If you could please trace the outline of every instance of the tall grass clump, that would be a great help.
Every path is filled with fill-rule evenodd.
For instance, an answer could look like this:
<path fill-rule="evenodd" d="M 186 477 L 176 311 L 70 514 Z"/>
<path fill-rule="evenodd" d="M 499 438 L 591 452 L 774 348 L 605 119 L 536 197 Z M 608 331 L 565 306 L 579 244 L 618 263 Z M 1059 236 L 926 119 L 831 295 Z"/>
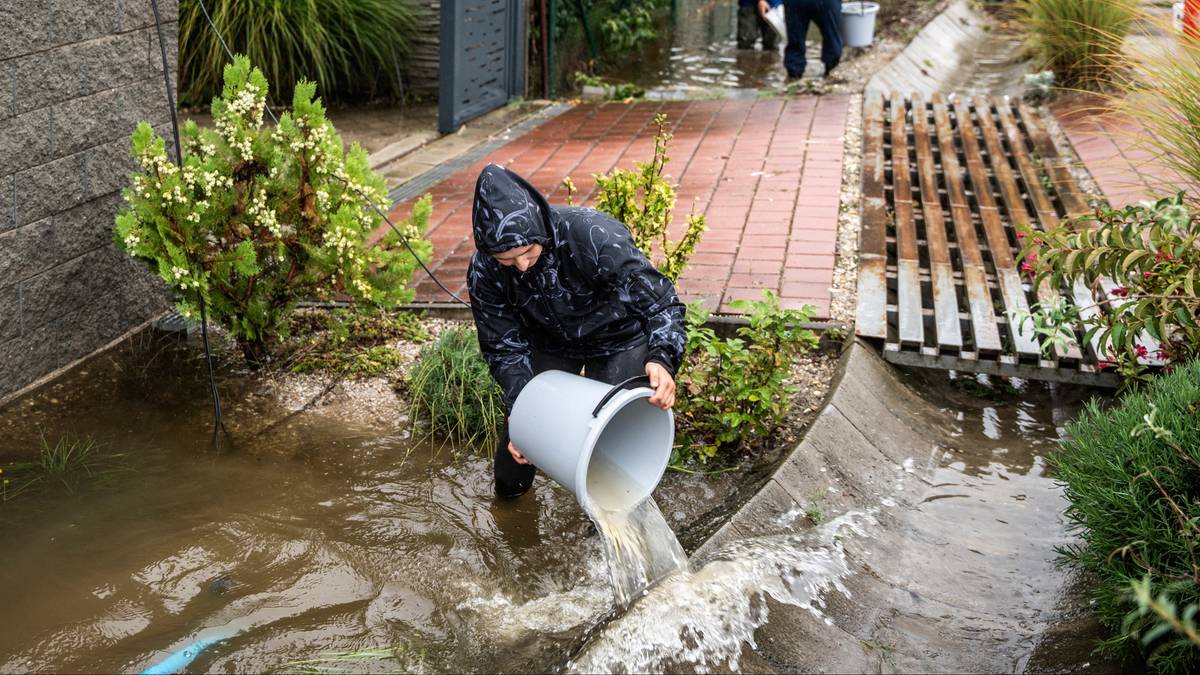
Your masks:
<path fill-rule="evenodd" d="M 1200 40 L 1181 39 L 1167 50 L 1130 61 L 1129 74 L 1123 81 L 1124 95 L 1115 102 L 1117 110 L 1137 120 L 1148 133 L 1139 133 L 1136 141 L 1155 155 L 1154 161 L 1166 167 L 1191 186 L 1163 185 L 1163 191 L 1168 194 L 1187 187 L 1186 199 L 1200 207 L 1200 95 Z"/>
<path fill-rule="evenodd" d="M 318 2 L 286 0 L 206 0 L 205 7 L 232 51 L 243 54 L 262 69 L 278 104 L 290 101 L 294 86 L 303 79 L 315 82 L 327 100 L 357 100 L 399 97 L 402 93 L 401 71 L 415 26 L 409 0 L 322 0 Z M 182 105 L 203 105 L 222 91 L 222 71 L 229 59 L 196 0 L 181 0 L 179 10 L 179 92 Z"/>
<path fill-rule="evenodd" d="M 1020 0 L 1021 19 L 1028 33 L 1028 45 L 1033 54 L 1036 70 L 1052 70 L 1061 87 L 1103 91 L 1112 83 L 1122 62 L 1122 48 L 1135 12 L 1134 0 Z"/>
<path fill-rule="evenodd" d="M 1090 603 L 1101 621 L 1116 633 L 1099 645 L 1104 652 L 1140 654 L 1154 670 L 1165 673 L 1197 672 L 1200 667 L 1200 645 L 1191 640 L 1186 630 L 1200 605 L 1200 360 L 1192 360 L 1169 374 L 1154 379 L 1147 387 L 1124 396 L 1115 408 L 1103 409 L 1093 401 L 1068 429 L 1059 451 L 1051 458 L 1057 477 L 1065 486 L 1068 519 L 1079 531 L 1080 541 L 1061 550 L 1063 556 L 1094 579 Z"/>
<path fill-rule="evenodd" d="M 471 448 L 484 449 L 489 455 L 494 451 L 507 420 L 500 388 L 494 381 L 480 353 L 475 328 L 461 327 L 444 331 L 437 340 L 423 349 L 415 362 L 407 384 L 407 390 L 412 402 L 413 421 L 426 423 L 428 433 Z"/>

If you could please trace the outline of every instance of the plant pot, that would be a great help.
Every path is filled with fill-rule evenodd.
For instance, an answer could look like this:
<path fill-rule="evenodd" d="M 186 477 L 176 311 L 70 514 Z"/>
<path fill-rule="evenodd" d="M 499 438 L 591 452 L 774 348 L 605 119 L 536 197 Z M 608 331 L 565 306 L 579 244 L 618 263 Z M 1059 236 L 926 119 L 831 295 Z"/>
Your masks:
<path fill-rule="evenodd" d="M 840 26 L 844 45 L 850 47 L 867 47 L 872 45 L 876 18 L 879 8 L 878 3 L 853 1 L 843 3 Z"/>

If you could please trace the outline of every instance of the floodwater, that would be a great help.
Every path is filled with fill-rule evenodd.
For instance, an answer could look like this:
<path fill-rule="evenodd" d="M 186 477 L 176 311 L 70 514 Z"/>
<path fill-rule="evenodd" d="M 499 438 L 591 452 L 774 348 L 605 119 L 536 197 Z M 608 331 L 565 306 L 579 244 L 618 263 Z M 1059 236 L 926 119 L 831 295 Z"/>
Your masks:
<path fill-rule="evenodd" d="M 612 591 L 602 542 L 568 492 L 540 478 L 531 495 L 510 503 L 493 499 L 488 460 L 414 443 L 405 425 L 308 412 L 285 418 L 277 397 L 263 395 L 224 363 L 227 425 L 234 443 L 213 450 L 203 365 L 194 351 L 149 338 L 95 358 L 39 392 L 0 410 L 0 460 L 26 454 L 43 430 L 50 438 L 65 431 L 96 437 L 126 470 L 69 494 L 51 489 L 0 505 L 0 580 L 6 610 L 0 615 L 0 671 L 140 671 L 200 642 L 188 657 L 188 673 L 330 669 L 359 672 L 705 669 L 771 670 L 750 646 L 769 647 L 781 603 L 820 618 L 816 626 L 841 626 L 846 609 L 887 614 L 863 639 L 889 645 L 883 669 L 926 670 L 935 664 L 1023 669 L 1067 604 L 1065 573 L 1055 566 L 1053 546 L 1066 542 L 1061 491 L 1046 474 L 1044 457 L 1083 396 L 1028 383 L 991 401 L 934 379 L 921 384 L 943 409 L 937 421 L 956 442 L 897 466 L 885 496 L 863 509 L 828 516 L 817 528 L 800 513 L 779 514 L 783 535 L 739 541 L 656 583 L 626 610 Z M 856 580 L 903 577 L 909 590 L 880 607 L 869 594 L 856 592 Z M 1072 668 L 1087 656 L 1074 653 L 1049 663 Z M 799 645 L 810 636 L 778 624 Z M 934 625 L 941 636 L 913 628 Z"/>

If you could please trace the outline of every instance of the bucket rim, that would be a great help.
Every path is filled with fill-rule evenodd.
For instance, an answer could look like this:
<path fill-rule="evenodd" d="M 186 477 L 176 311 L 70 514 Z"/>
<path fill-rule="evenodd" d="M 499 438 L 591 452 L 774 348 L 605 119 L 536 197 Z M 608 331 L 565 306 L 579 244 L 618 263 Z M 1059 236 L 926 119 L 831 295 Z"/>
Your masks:
<path fill-rule="evenodd" d="M 628 405 L 638 399 L 650 399 L 655 391 L 647 387 L 638 387 L 623 390 L 613 397 L 604 407 L 598 416 L 593 419 L 576 466 L 575 484 L 581 501 L 593 502 L 587 487 L 587 474 L 592 455 L 600 436 L 607 426 L 609 420 Z M 670 452 L 654 480 L 651 484 L 657 486 L 670 461 Z M 674 437 L 674 429 L 673 408 L 662 411 L 669 416 L 672 438 Z M 653 494 L 653 486 L 650 491 L 637 500 L 636 505 Z"/>
<path fill-rule="evenodd" d="M 842 4 L 842 15 L 847 16 L 863 16 L 876 14 L 879 10 L 880 6 L 878 2 L 853 0 Z"/>

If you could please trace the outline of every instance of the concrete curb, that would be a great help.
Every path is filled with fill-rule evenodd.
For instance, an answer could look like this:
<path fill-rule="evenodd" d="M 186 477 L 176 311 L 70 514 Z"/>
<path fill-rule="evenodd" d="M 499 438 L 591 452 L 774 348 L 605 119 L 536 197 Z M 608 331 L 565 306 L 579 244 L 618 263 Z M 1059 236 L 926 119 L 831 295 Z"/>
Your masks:
<path fill-rule="evenodd" d="M 893 91 L 906 95 L 917 93 L 928 99 L 959 66 L 962 59 L 962 45 L 978 38 L 983 32 L 984 20 L 972 11 L 965 0 L 957 0 L 922 29 L 907 47 L 868 81 L 864 93 L 879 92 L 889 96 Z"/>

